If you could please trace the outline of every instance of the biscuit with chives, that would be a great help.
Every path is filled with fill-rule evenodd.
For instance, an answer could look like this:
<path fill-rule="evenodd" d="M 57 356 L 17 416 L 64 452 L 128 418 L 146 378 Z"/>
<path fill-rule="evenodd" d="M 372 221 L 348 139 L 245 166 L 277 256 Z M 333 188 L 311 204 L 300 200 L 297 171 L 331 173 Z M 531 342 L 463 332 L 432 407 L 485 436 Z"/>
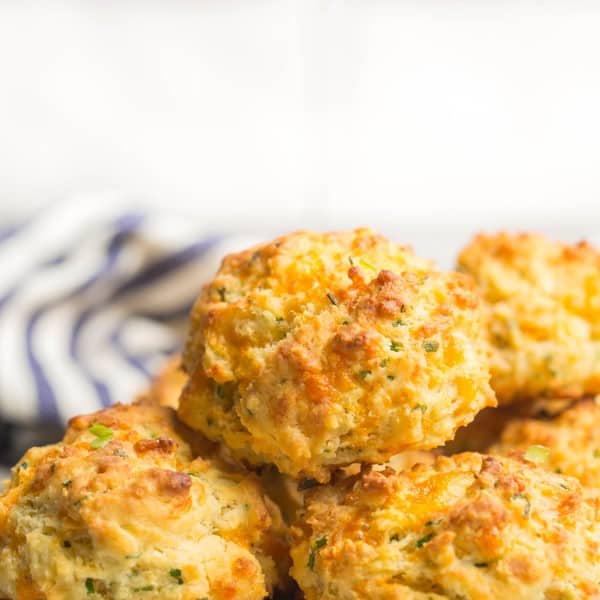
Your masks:
<path fill-rule="evenodd" d="M 184 422 L 213 440 L 225 443 L 236 458 L 256 465 L 273 462 L 284 475 L 327 481 L 335 468 L 358 462 L 382 463 L 403 450 L 428 450 L 452 438 L 457 428 L 471 421 L 481 409 L 496 402 L 489 386 L 488 352 L 478 296 L 470 279 L 461 274 L 441 272 L 409 250 L 367 229 L 337 233 L 295 233 L 225 258 L 215 278 L 204 287 L 192 311 L 190 333 L 184 355 L 184 366 L 190 378 L 182 394 L 179 415 Z"/>
<path fill-rule="evenodd" d="M 485 301 L 488 325 L 492 347 L 492 385 L 501 404 L 541 397 L 577 398 L 600 393 L 600 252 L 585 242 L 573 245 L 556 242 L 540 235 L 499 233 L 495 235 L 478 235 L 461 253 L 458 260 L 459 269 L 473 276 L 480 288 Z"/>
<path fill-rule="evenodd" d="M 95 414 L 72 419 L 63 442 L 29 450 L 13 471 L 12 479 L 0 499 L 0 598 L 60 600 L 109 599 L 189 600 L 203 598 L 210 600 L 263 600 L 283 579 L 287 554 L 282 523 L 278 510 L 264 494 L 255 477 L 242 470 L 235 470 L 211 458 L 194 457 L 183 436 L 183 429 L 175 424 L 173 411 L 153 405 L 116 406 Z"/>
<path fill-rule="evenodd" d="M 449 457 L 441 457 L 432 465 L 419 465 L 405 472 L 365 470 L 359 475 L 308 492 L 304 507 L 292 529 L 292 574 L 308 600 L 448 600 L 469 599 L 486 600 L 511 599 L 533 600 L 567 598 L 578 599 L 597 598 L 600 593 L 600 563 L 597 558 L 600 536 L 597 501 L 585 498 L 577 479 L 552 473 L 529 461 L 466 453 Z"/>

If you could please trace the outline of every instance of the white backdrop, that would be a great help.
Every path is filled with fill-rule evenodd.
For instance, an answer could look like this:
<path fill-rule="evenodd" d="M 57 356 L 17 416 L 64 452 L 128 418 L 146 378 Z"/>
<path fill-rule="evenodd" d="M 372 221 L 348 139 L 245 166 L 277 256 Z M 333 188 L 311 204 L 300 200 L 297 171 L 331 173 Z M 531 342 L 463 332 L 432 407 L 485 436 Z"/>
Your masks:
<path fill-rule="evenodd" d="M 146 203 L 195 213 L 212 230 L 306 227 L 344 227 L 363 223 L 378 226 L 435 253 L 451 238 L 457 244 L 475 228 L 517 227 L 550 230 L 568 237 L 595 234 L 600 228 L 600 2 L 478 0 L 468 1 L 300 0 L 124 1 L 99 0 L 36 2 L 6 0 L 0 3 L 0 215 L 6 221 L 48 202 L 84 191 L 117 189 Z"/>

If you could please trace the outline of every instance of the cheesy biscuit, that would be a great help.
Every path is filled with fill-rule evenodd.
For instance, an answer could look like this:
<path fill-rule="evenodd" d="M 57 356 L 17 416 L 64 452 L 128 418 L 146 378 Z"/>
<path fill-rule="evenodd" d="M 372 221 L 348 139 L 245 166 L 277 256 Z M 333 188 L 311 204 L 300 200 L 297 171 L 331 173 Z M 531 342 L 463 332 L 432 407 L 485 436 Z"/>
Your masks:
<path fill-rule="evenodd" d="M 460 253 L 458 267 L 475 278 L 485 299 L 492 350 L 492 385 L 501 404 L 543 396 L 573 398 L 600 393 L 600 253 L 585 241 L 574 246 L 552 241 L 540 235 L 500 233 L 496 235 L 479 235 Z"/>
<path fill-rule="evenodd" d="M 446 442 L 483 407 L 496 403 L 489 385 L 488 356 L 478 297 L 470 280 L 462 274 L 440 272 L 405 248 L 365 229 L 342 233 L 297 233 L 225 258 L 214 280 L 204 287 L 191 314 L 191 330 L 184 356 L 184 366 L 190 378 L 182 394 L 179 414 L 183 421 L 211 439 L 224 442 L 236 457 L 253 464 L 274 463 L 283 474 L 327 481 L 333 468 L 358 462 L 382 463 L 401 451 L 430 449 Z"/>
<path fill-rule="evenodd" d="M 262 600 L 280 581 L 279 567 L 285 569 L 285 547 L 280 515 L 251 474 L 233 470 L 211 459 L 194 458 L 173 419 L 173 411 L 151 405 L 114 407 L 95 414 L 72 419 L 62 443 L 30 450 L 13 470 L 12 480 L 0 499 L 0 596 L 16 600 L 80 600 L 84 598 L 195 600 L 202 597 L 211 600 Z"/>
<path fill-rule="evenodd" d="M 583 498 L 579 483 L 573 478 L 551 473 L 524 461 L 466 453 L 450 457 L 439 457 L 434 465 L 419 465 L 406 472 L 364 470 L 360 475 L 315 490 L 307 494 L 305 506 L 292 530 L 292 573 L 308 600 L 396 600 L 457 599 L 488 600 L 509 599 L 532 600 L 597 598 L 600 593 L 600 564 L 597 559 L 600 536 L 596 502 Z"/>

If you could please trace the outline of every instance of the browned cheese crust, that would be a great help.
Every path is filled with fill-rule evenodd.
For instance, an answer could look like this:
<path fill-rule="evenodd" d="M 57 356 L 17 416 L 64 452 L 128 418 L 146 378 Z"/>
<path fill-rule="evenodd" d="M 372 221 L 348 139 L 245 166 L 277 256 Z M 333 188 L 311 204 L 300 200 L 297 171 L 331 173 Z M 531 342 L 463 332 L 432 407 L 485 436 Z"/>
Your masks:
<path fill-rule="evenodd" d="M 573 398 L 600 393 L 600 253 L 585 241 L 574 246 L 551 241 L 540 235 L 500 233 L 496 235 L 478 235 L 461 253 L 458 260 L 459 268 L 473 276 L 479 285 L 485 300 L 492 348 L 492 385 L 501 404 L 544 396 Z"/>
<path fill-rule="evenodd" d="M 465 453 L 451 457 L 439 457 L 434 465 L 419 465 L 406 472 L 364 470 L 361 475 L 314 490 L 307 495 L 305 508 L 292 530 L 292 574 L 309 600 L 425 600 L 429 599 L 536 600 L 597 598 L 600 593 L 600 563 L 597 558 L 600 539 L 596 501 L 584 498 L 579 483 L 573 478 L 551 473 L 521 460 Z"/>
<path fill-rule="evenodd" d="M 153 405 L 119 406 L 91 415 L 72 419 L 63 442 L 52 446 L 30 449 L 13 471 L 12 481 L 0 499 L 0 596 L 18 600 L 79 600 L 83 598 L 196 600 L 202 597 L 211 600 L 262 600 L 280 580 L 279 568 L 285 571 L 286 551 L 279 512 L 261 490 L 256 479 L 245 472 L 232 470 L 213 459 L 193 458 L 190 448 L 181 436 L 171 410 Z"/>
<path fill-rule="evenodd" d="M 481 409 L 496 402 L 489 386 L 488 355 L 478 296 L 470 279 L 461 274 L 440 272 L 405 248 L 365 229 L 344 233 L 297 233 L 225 258 L 215 279 L 204 287 L 191 314 L 191 332 L 184 355 L 184 366 L 191 377 L 182 395 L 179 413 L 182 420 L 211 439 L 223 441 L 237 458 L 255 464 L 274 463 L 283 474 L 328 481 L 332 469 L 357 462 L 383 463 L 400 451 L 429 449 L 446 442 Z"/>

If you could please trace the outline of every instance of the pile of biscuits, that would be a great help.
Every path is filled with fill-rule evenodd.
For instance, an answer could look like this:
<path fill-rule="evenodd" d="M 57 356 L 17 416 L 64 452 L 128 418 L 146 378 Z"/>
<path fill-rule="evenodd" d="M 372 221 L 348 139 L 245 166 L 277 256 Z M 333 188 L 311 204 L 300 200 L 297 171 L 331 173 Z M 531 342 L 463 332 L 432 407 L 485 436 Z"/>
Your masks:
<path fill-rule="evenodd" d="M 61 443 L 29 451 L 15 467 L 0 499 L 0 597 L 8 600 L 151 599 L 186 600 L 336 599 L 415 600 L 561 600 L 600 597 L 600 407 L 593 398 L 600 393 L 600 253 L 588 244 L 566 245 L 532 234 L 479 235 L 459 254 L 456 272 L 445 272 L 371 230 L 336 233 L 295 233 L 225 258 L 215 278 L 204 286 L 192 311 L 186 349 L 136 402 L 72 419 Z"/>

